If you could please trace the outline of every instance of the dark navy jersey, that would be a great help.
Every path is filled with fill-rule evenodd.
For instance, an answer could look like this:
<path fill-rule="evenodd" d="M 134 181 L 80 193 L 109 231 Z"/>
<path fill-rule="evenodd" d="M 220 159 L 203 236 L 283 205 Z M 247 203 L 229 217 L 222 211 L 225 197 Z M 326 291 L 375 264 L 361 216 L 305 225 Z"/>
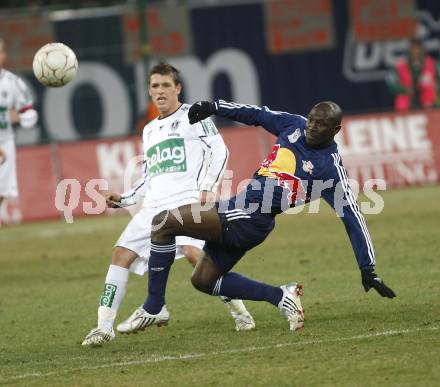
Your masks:
<path fill-rule="evenodd" d="M 333 208 L 343 221 L 357 260 L 360 269 L 375 265 L 375 256 L 370 236 L 363 216 L 356 202 L 356 198 L 350 187 L 346 171 L 344 167 L 335 142 L 322 149 L 315 149 L 307 145 L 305 136 L 307 119 L 301 115 L 272 111 L 266 107 L 261 107 L 240 104 L 219 100 L 215 102 L 217 109 L 217 115 L 221 116 L 250 125 L 261 126 L 277 137 L 274 145 L 270 153 L 262 163 L 249 184 L 234 200 L 234 205 L 244 210 L 266 214 L 275 215 L 296 206 L 321 197 Z M 231 210 L 231 204 L 226 210 Z"/>

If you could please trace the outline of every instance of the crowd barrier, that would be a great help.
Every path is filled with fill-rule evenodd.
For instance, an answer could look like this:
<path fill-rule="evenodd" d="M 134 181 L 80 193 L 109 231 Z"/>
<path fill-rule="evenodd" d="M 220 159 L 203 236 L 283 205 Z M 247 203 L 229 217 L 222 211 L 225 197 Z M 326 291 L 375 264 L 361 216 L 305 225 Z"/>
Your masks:
<path fill-rule="evenodd" d="M 129 182 L 127 178 L 127 165 L 142 154 L 140 136 L 122 138 L 36 146 L 19 148 L 17 154 L 18 179 L 20 195 L 18 200 L 5 202 L 0 215 L 4 223 L 15 223 L 59 218 L 65 216 L 59 209 L 67 205 L 71 206 L 73 218 L 88 213 L 99 213 L 105 210 L 99 191 L 107 189 L 121 192 Z M 386 181 L 387 188 L 392 187 L 428 184 L 438 182 L 440 173 L 440 109 L 402 113 L 387 113 L 349 116 L 344 119 L 343 129 L 337 138 L 338 146 L 350 178 L 362 184 L 370 179 L 381 179 Z M 236 192 L 254 172 L 270 150 L 275 138 L 259 127 L 236 126 L 220 130 L 230 151 L 228 169 L 232 171 L 232 194 Z"/>

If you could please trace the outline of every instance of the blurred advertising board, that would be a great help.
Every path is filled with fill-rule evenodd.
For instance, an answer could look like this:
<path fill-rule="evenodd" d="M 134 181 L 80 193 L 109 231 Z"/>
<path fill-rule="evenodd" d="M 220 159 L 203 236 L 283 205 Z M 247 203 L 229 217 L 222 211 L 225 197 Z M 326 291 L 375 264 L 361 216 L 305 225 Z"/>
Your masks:
<path fill-rule="evenodd" d="M 39 48 L 48 42 L 54 41 L 54 37 L 53 26 L 45 14 L 9 14 L 3 11 L 0 17 L 0 37 L 7 42 L 8 56 L 8 60 L 7 65 L 12 71 L 27 72 L 32 68 L 32 63 L 34 55 Z"/>
<path fill-rule="evenodd" d="M 49 12 L 40 16 L 9 14 L 0 14 L 0 35 L 4 34 L 10 58 L 7 68 L 20 73 L 31 88 L 41 118 L 35 131 L 20 131 L 17 140 L 20 145 L 31 145 L 56 141 L 75 141 L 131 135 L 142 125 L 148 105 L 148 70 L 161 58 L 180 69 L 183 82 L 182 100 L 189 103 L 220 98 L 248 104 L 265 105 L 274 110 L 287 111 L 304 115 L 320 100 L 336 100 L 346 112 L 389 110 L 393 105 L 393 96 L 387 88 L 386 79 L 398 60 L 407 54 L 409 40 L 415 32 L 422 39 L 428 53 L 438 60 L 440 56 L 440 2 L 425 0 L 277 0 L 270 1 L 250 0 L 233 3 L 216 1 L 208 6 L 166 7 L 164 2 L 155 7 L 149 5 L 142 14 L 127 2 L 118 6 L 87 9 L 74 9 Z M 30 63 L 38 46 L 52 40 L 64 42 L 76 52 L 79 62 L 77 78 L 64 88 L 56 89 L 43 87 L 32 75 Z M 149 38 L 142 42 L 141 32 Z"/>
<path fill-rule="evenodd" d="M 440 110 L 420 111 L 404 113 L 388 113 L 357 116 L 348 116 L 343 123 L 343 130 L 338 137 L 337 142 L 350 178 L 363 182 L 369 179 L 384 179 L 389 187 L 434 183 L 439 181 L 440 169 L 440 129 L 439 124 Z"/>
<path fill-rule="evenodd" d="M 334 44 L 334 36 L 332 14 L 332 5 L 330 0 L 275 0 L 264 3 L 265 11 L 265 19 L 267 39 L 268 46 L 270 51 L 275 54 L 280 54 L 288 52 L 332 48 Z"/>
<path fill-rule="evenodd" d="M 149 42 L 147 46 L 142 47 L 143 44 L 140 39 L 141 23 L 138 13 L 133 10 L 127 9 L 127 11 L 123 16 L 123 29 L 126 49 L 127 61 L 132 63 L 138 60 L 142 60 L 144 54 L 151 55 L 164 58 L 168 57 L 188 55 L 192 54 L 192 38 L 190 18 L 190 10 L 184 7 L 175 7 L 171 8 L 154 6 L 149 8 L 143 16 Z"/>
<path fill-rule="evenodd" d="M 121 192 L 131 187 L 140 176 L 141 148 L 140 135 L 109 140 L 84 141 L 51 146 L 46 145 L 18 148 L 18 168 L 20 200 L 4 207 L 1 215 L 4 222 L 30 221 L 63 217 L 62 206 L 70 207 L 72 217 L 107 212 L 100 193 L 107 190 Z M 356 180 L 361 184 L 370 179 L 384 179 L 388 188 L 394 187 L 439 183 L 440 169 L 440 109 L 414 111 L 406 113 L 388 113 L 348 116 L 343 120 L 343 129 L 336 140 L 350 178 Z M 221 192 L 222 197 L 234 195 L 252 175 L 271 148 L 274 138 L 261 128 L 244 126 L 223 128 L 221 132 L 230 151 L 228 183 L 232 190 Z M 246 151 L 242 150 L 246 143 Z"/>
<path fill-rule="evenodd" d="M 415 36 L 416 23 L 415 8 L 415 0 L 351 0 L 350 5 L 351 17 L 354 35 L 356 41 L 364 41 L 371 42 L 381 40 L 386 40 L 410 38 Z"/>

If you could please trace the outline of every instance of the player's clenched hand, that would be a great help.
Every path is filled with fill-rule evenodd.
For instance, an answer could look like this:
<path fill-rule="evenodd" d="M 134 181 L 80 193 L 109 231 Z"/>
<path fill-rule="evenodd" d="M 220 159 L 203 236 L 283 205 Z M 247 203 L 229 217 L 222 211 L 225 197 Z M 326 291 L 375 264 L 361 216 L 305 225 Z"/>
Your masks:
<path fill-rule="evenodd" d="M 381 278 L 376 274 L 372 268 L 362 270 L 361 274 L 362 278 L 362 283 L 365 290 L 367 293 L 373 287 L 382 297 L 393 298 L 396 296 L 395 292 L 385 284 Z"/>
<path fill-rule="evenodd" d="M 190 124 L 193 124 L 198 122 L 216 113 L 217 109 L 216 104 L 211 102 L 205 101 L 200 101 L 198 102 L 197 102 L 191 106 L 188 112 L 188 116 Z"/>
<path fill-rule="evenodd" d="M 121 201 L 121 195 L 116 193 L 107 193 L 105 196 L 107 207 L 112 208 L 117 208 L 121 207 L 119 205 Z"/>

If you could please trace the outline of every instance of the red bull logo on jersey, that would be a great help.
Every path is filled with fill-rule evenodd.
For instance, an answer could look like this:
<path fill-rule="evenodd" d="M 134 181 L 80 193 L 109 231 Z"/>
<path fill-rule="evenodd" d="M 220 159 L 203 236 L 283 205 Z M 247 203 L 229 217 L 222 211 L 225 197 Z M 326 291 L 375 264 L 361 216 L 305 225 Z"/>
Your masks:
<path fill-rule="evenodd" d="M 258 172 L 259 175 L 270 177 L 275 177 L 276 172 L 284 173 L 288 173 L 294 175 L 296 168 L 296 158 L 293 152 L 286 148 L 281 148 L 280 144 L 275 144 L 266 159 L 262 162 L 261 167 Z"/>
<path fill-rule="evenodd" d="M 297 201 L 306 202 L 306 192 L 303 186 L 301 179 L 295 176 L 296 164 L 296 158 L 293 152 L 286 148 L 282 148 L 279 144 L 275 144 L 267 157 L 262 163 L 257 175 L 259 175 L 276 179 L 279 186 L 289 191 L 289 202 L 291 205 L 295 205 Z"/>
<path fill-rule="evenodd" d="M 278 179 L 278 185 L 283 188 L 289 191 L 288 197 L 289 205 L 293 206 L 298 203 L 306 203 L 306 192 L 302 183 L 302 180 L 295 176 L 287 173 L 279 173 L 275 172 L 274 174 Z"/>

